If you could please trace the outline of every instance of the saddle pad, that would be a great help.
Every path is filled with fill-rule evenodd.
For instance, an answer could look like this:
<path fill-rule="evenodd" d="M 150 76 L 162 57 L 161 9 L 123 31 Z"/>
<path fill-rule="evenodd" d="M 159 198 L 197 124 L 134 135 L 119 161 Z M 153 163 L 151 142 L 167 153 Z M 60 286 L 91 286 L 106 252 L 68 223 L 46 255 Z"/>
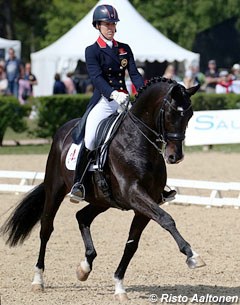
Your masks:
<path fill-rule="evenodd" d="M 79 144 L 72 143 L 68 151 L 65 161 L 66 168 L 69 170 L 75 170 L 76 166 L 76 164 L 78 156 L 82 143 L 82 142 Z"/>

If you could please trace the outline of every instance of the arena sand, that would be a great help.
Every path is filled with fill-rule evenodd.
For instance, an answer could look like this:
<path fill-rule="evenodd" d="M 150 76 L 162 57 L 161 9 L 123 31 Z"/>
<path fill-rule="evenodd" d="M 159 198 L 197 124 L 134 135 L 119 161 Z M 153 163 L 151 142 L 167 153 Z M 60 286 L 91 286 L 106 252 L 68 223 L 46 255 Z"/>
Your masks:
<path fill-rule="evenodd" d="M 128 304 L 151 304 L 150 298 L 156 298 L 156 304 L 183 304 L 179 296 L 184 296 L 190 305 L 194 296 L 199 297 L 199 302 L 201 296 L 205 298 L 205 304 L 211 304 L 207 297 L 236 296 L 240 299 L 239 269 L 240 265 L 240 210 L 232 208 L 210 208 L 190 206 L 167 205 L 162 207 L 172 215 L 181 234 L 202 257 L 206 263 L 206 267 L 194 270 L 189 270 L 185 262 L 185 257 L 179 252 L 176 244 L 171 236 L 154 222 L 150 222 L 143 234 L 137 251 L 126 273 L 124 282 L 129 298 Z M 92 233 L 98 255 L 94 263 L 93 270 L 87 282 L 78 282 L 75 274 L 76 266 L 84 257 L 84 249 L 74 214 L 85 204 L 73 205 L 66 197 L 55 219 L 55 229 L 48 244 L 46 255 L 45 288 L 45 293 L 35 293 L 31 291 L 31 283 L 33 276 L 33 269 L 37 259 L 39 247 L 39 225 L 34 229 L 29 239 L 21 247 L 11 248 L 5 245 L 4 240 L 0 238 L 0 305 L 68 305 L 119 304 L 114 298 L 114 291 L 113 274 L 121 258 L 133 215 L 132 211 L 127 212 L 111 209 L 97 218 L 92 225 Z M 202 152 L 200 153 L 188 153 L 183 162 L 177 165 L 168 166 L 168 177 L 173 178 L 179 178 L 218 181 L 240 181 L 240 169 L 239 154 L 228 154 L 212 152 Z M 8 156 L 0 155 L 0 170 L 23 170 L 44 171 L 47 155 Z M 10 193 L 0 193 L 0 221 L 1 225 L 22 196 Z M 164 300 L 163 296 L 168 296 L 168 301 Z"/>

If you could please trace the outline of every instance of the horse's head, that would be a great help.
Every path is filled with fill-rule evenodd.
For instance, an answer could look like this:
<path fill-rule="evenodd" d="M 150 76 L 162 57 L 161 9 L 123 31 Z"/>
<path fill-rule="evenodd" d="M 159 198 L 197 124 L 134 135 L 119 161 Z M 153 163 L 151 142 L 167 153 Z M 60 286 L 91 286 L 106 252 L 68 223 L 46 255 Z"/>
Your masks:
<path fill-rule="evenodd" d="M 192 116 L 193 112 L 190 97 L 199 89 L 199 85 L 192 87 L 188 89 L 179 84 L 175 83 L 170 87 L 164 99 L 160 110 L 160 114 L 158 119 L 159 129 L 163 139 L 165 143 L 165 158 L 167 163 L 173 164 L 178 163 L 183 160 L 184 155 L 183 152 L 182 144 L 185 138 L 185 133 L 188 122 Z"/>
<path fill-rule="evenodd" d="M 165 156 L 166 162 L 172 164 L 180 162 L 183 158 L 183 153 L 182 144 L 185 137 L 185 132 L 189 119 L 192 117 L 193 113 L 190 97 L 199 89 L 199 85 L 187 89 L 175 81 L 169 79 L 158 77 L 151 80 L 142 88 L 139 91 L 135 102 L 129 113 L 130 118 L 134 123 L 137 129 L 150 144 L 158 150 L 162 152 L 162 147 L 165 143 Z M 155 137 L 155 142 L 151 140 Z"/>

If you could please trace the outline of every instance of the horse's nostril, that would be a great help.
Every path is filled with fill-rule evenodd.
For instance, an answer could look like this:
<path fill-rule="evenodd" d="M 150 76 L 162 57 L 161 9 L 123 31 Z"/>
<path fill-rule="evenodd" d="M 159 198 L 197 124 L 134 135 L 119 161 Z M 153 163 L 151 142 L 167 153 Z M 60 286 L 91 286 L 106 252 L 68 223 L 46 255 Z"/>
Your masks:
<path fill-rule="evenodd" d="M 176 161 L 176 159 L 175 155 L 169 155 L 169 157 L 168 157 L 170 162 L 173 163 L 177 162 Z"/>

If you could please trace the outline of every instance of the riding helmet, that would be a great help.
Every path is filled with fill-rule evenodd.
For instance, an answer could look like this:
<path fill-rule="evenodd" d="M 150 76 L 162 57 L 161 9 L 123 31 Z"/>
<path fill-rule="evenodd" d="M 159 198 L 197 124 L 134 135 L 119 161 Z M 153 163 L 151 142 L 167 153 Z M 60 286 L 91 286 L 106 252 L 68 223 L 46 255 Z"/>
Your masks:
<path fill-rule="evenodd" d="M 96 7 L 93 14 L 93 21 L 92 23 L 95 28 L 96 28 L 97 23 L 103 21 L 111 23 L 115 23 L 119 21 L 118 14 L 116 10 L 113 6 L 109 5 L 100 5 Z"/>

